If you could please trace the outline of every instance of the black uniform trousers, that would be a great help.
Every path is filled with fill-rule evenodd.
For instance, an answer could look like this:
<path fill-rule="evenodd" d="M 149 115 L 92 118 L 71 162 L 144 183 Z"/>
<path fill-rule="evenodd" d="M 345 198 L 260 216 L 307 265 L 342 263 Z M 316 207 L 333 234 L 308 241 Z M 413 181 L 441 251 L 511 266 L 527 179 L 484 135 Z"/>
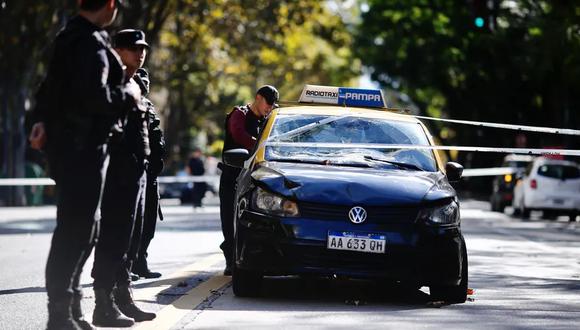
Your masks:
<path fill-rule="evenodd" d="M 221 163 L 219 166 L 222 171 L 220 178 L 219 196 L 220 198 L 220 210 L 221 226 L 224 240 L 220 246 L 223 252 L 228 266 L 233 266 L 234 258 L 234 213 L 236 180 L 239 175 L 241 170 Z"/>
<path fill-rule="evenodd" d="M 73 293 L 80 295 L 82 291 L 79 282 L 83 267 L 90 254 L 99 233 L 100 201 L 107 168 L 107 154 L 105 145 L 101 145 L 91 150 L 68 150 L 60 152 L 48 152 L 48 158 L 51 170 L 51 176 L 56 181 L 57 201 L 57 224 L 53 234 L 51 246 L 46 266 L 46 288 L 50 303 L 70 299 Z"/>
<path fill-rule="evenodd" d="M 136 268 L 146 266 L 147 250 L 151 241 L 154 237 L 159 209 L 159 195 L 157 178 L 148 176 L 147 181 L 145 197 L 145 208 L 143 222 L 143 228 L 141 238 L 139 241 L 138 236 L 134 235 L 132 244 L 138 246 L 138 254 L 134 266 Z"/>
<path fill-rule="evenodd" d="M 139 247 L 131 244 L 133 235 L 141 236 L 146 177 L 144 165 L 132 155 L 121 152 L 112 152 L 103 194 L 101 210 L 102 216 L 99 239 L 95 251 L 95 257 L 92 274 L 94 281 L 94 289 L 112 290 L 115 284 L 130 285 L 130 275 L 131 263 L 135 258 Z"/>

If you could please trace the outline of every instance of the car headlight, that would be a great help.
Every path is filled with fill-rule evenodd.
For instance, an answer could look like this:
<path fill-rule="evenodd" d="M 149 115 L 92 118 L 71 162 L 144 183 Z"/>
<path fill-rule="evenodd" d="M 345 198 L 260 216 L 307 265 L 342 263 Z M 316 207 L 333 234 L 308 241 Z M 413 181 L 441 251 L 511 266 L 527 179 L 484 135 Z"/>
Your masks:
<path fill-rule="evenodd" d="M 299 215 L 298 205 L 295 202 L 273 194 L 263 189 L 258 187 L 253 194 L 253 204 L 254 208 L 267 214 L 290 217 L 295 217 Z"/>
<path fill-rule="evenodd" d="M 420 212 L 419 218 L 431 223 L 439 225 L 443 225 L 458 224 L 460 217 L 459 206 L 456 201 L 452 201 L 448 204 L 444 205 L 425 209 Z"/>

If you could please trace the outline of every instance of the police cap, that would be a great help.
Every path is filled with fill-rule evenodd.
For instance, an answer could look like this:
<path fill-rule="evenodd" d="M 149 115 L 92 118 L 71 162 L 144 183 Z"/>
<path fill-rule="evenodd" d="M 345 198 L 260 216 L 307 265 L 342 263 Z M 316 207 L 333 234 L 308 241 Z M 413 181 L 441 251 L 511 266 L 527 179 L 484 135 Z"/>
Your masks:
<path fill-rule="evenodd" d="M 116 48 L 128 48 L 141 45 L 149 49 L 149 44 L 145 40 L 145 33 L 140 30 L 130 29 L 126 29 L 118 32 L 113 38 L 113 46 Z"/>
<path fill-rule="evenodd" d="M 255 94 L 263 96 L 266 101 L 269 105 L 275 105 L 275 104 L 279 99 L 279 94 L 278 90 L 274 87 L 270 85 L 265 85 L 261 87 L 260 87 L 257 92 L 258 93 Z"/>

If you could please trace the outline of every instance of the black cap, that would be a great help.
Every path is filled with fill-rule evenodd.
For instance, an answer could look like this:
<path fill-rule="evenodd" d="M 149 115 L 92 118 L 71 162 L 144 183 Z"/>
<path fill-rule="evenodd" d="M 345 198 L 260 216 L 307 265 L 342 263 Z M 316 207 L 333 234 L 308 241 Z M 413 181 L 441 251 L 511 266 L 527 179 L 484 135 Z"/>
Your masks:
<path fill-rule="evenodd" d="M 275 104 L 279 99 L 279 94 L 278 90 L 274 87 L 270 85 L 265 85 L 261 87 L 260 87 L 256 93 L 258 95 L 260 95 L 265 98 L 266 102 L 270 105 L 272 105 L 276 106 L 276 104 Z"/>
<path fill-rule="evenodd" d="M 140 30 L 130 29 L 126 29 L 118 32 L 113 38 L 113 46 L 116 48 L 127 48 L 139 45 L 145 46 L 145 47 L 149 48 L 149 44 L 145 40 L 145 33 Z"/>

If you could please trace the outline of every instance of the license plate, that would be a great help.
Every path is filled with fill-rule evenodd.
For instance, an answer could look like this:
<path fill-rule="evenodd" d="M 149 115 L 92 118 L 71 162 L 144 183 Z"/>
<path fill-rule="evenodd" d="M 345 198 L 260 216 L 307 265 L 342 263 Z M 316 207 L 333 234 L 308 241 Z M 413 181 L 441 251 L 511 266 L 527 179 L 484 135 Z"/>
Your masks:
<path fill-rule="evenodd" d="M 346 250 L 373 253 L 385 253 L 386 245 L 386 236 L 380 234 L 347 232 L 337 231 L 328 231 L 327 249 Z"/>
<path fill-rule="evenodd" d="M 564 200 L 562 199 L 555 199 L 553 200 L 554 204 L 560 204 L 558 205 L 564 204 Z"/>

